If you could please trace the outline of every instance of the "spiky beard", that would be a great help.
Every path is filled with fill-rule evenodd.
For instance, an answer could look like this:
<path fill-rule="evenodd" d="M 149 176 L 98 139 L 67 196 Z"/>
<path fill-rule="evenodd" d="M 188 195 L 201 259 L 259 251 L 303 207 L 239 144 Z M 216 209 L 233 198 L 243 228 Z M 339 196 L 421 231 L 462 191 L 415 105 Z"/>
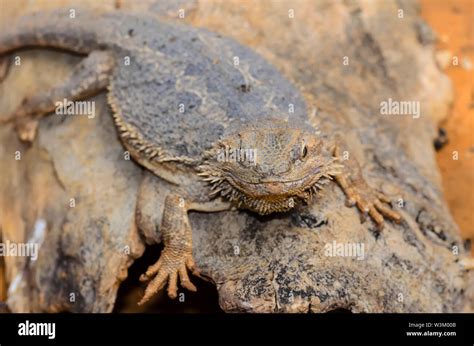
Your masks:
<path fill-rule="evenodd" d="M 313 178 L 309 186 L 303 187 L 299 190 L 292 191 L 292 195 L 284 195 L 266 196 L 262 198 L 250 196 L 244 193 L 228 179 L 226 173 L 218 167 L 211 165 L 204 165 L 200 167 L 201 172 L 199 174 L 203 179 L 211 185 L 211 192 L 210 197 L 215 198 L 220 196 L 228 200 L 238 208 L 251 210 L 263 215 L 265 215 L 276 212 L 283 212 L 291 210 L 298 204 L 304 203 L 309 204 L 314 197 L 319 195 L 325 184 L 331 180 L 333 176 L 338 173 L 341 166 L 336 163 L 334 158 L 322 166 L 319 171 Z"/>

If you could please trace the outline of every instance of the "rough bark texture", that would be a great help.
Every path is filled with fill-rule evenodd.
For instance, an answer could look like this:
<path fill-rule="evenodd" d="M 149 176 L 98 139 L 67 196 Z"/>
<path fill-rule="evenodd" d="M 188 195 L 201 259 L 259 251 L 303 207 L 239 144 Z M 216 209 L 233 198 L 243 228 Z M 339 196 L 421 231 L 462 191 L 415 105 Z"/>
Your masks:
<path fill-rule="evenodd" d="M 289 5 L 279 1 L 245 2 L 185 1 L 185 21 L 230 36 L 258 51 L 299 87 L 310 106 L 317 108 L 317 119 L 321 131 L 342 133 L 349 145 L 349 153 L 358 159 L 369 184 L 405 202 L 399 210 L 407 221 L 401 225 L 388 224 L 379 235 L 370 221 L 361 224 L 357 209 L 344 207 L 344 196 L 336 186 L 328 185 L 324 196 L 313 205 L 288 214 L 263 217 L 241 211 L 208 214 L 191 213 L 195 260 L 202 273 L 216 283 L 221 307 L 226 311 L 277 312 L 322 312 L 340 308 L 358 312 L 450 312 L 467 310 L 472 301 L 467 292 L 469 276 L 457 262 L 466 252 L 459 234 L 443 199 L 432 144 L 435 133 L 433 122 L 446 114 L 451 98 L 450 83 L 435 65 L 429 31 L 420 19 L 414 2 L 392 1 L 362 2 L 296 1 Z M 118 139 L 104 95 L 95 97 L 96 115 L 95 119 L 50 117 L 41 122 L 38 139 L 30 146 L 20 144 L 11 128 L 0 128 L 0 225 L 3 241 L 24 242 L 32 238 L 41 242 L 40 256 L 35 262 L 19 257 L 5 257 L 9 308 L 14 311 L 57 311 L 106 312 L 112 310 L 118 288 L 132 262 L 144 252 L 145 244 L 160 240 L 160 232 L 141 234 L 140 230 L 160 222 L 164 197 L 171 187 L 124 157 L 124 150 Z M 0 85 L 0 110 L 10 113 L 26 94 L 58 83 L 79 59 L 65 53 L 29 50 L 23 52 L 21 69 L 11 65 L 9 73 Z M 421 101 L 421 118 L 380 115 L 380 101 L 389 100 Z M 364 243 L 365 259 L 360 261 L 352 257 L 327 257 L 324 245 L 333 243 Z M 135 209 L 139 193 L 159 192 L 155 207 L 149 207 L 136 219 Z M 140 4 L 121 1 L 122 8 L 132 8 L 162 15 L 165 4 L 152 1 Z M 167 8 L 168 17 L 177 15 L 177 9 Z M 102 3 L 104 9 L 113 10 L 112 3 Z M 21 160 L 15 160 L 16 151 L 21 152 Z M 294 18 L 289 18 L 289 9 L 294 9 Z M 346 55 L 350 65 L 342 64 Z M 460 254 L 452 253 L 454 245 Z"/>

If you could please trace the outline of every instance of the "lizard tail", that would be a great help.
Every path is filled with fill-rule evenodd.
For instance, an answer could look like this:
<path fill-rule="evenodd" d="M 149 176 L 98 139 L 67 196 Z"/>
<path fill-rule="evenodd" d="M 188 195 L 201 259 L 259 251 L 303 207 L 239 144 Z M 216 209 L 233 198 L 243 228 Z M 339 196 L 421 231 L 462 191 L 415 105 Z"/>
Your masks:
<path fill-rule="evenodd" d="M 77 11 L 73 9 L 62 9 L 53 11 L 36 13 L 23 17 L 3 28 L 0 32 L 0 55 L 8 53 L 24 47 L 48 47 L 62 49 L 82 54 L 87 54 L 93 50 L 99 48 L 98 39 L 94 29 L 94 23 L 91 19 L 94 15 Z"/>

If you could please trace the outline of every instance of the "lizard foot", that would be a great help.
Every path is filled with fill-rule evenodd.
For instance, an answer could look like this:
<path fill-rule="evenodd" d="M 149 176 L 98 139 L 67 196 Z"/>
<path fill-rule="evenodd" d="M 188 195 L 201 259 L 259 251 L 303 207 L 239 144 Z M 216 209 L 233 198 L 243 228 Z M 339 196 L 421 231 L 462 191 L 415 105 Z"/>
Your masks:
<path fill-rule="evenodd" d="M 21 118 L 16 121 L 15 129 L 16 129 L 17 134 L 21 141 L 29 143 L 33 142 L 36 136 L 39 123 L 37 119 L 29 118 Z"/>
<path fill-rule="evenodd" d="M 198 275 L 191 250 L 184 253 L 181 251 L 177 251 L 165 247 L 158 261 L 147 269 L 146 273 L 142 274 L 139 281 L 147 281 L 154 277 L 147 287 L 144 295 L 138 305 L 142 305 L 152 297 L 157 292 L 162 289 L 168 281 L 168 296 L 173 299 L 177 297 L 177 282 L 179 277 L 181 286 L 191 291 L 195 292 L 196 288 L 189 278 L 187 270 L 190 270 L 194 275 Z"/>
<path fill-rule="evenodd" d="M 356 205 L 362 214 L 362 223 L 369 214 L 376 224 L 379 231 L 383 229 L 384 225 L 384 217 L 385 217 L 397 223 L 401 222 L 402 218 L 400 214 L 389 207 L 391 200 L 382 193 L 373 190 L 365 181 L 362 175 L 360 167 L 356 161 L 352 160 L 347 162 L 345 166 L 346 171 L 335 175 L 335 179 L 347 197 L 347 202 L 348 206 L 352 206 Z M 333 155 L 337 158 L 341 158 L 340 149 L 340 138 L 333 148 Z"/>
<path fill-rule="evenodd" d="M 358 185 L 356 186 L 349 186 L 346 191 L 347 199 L 347 203 L 350 207 L 356 205 L 362 214 L 362 222 L 365 221 L 367 214 L 373 219 L 376 224 L 378 229 L 382 230 L 384 226 L 384 217 L 385 217 L 397 223 L 401 222 L 402 218 L 400 214 L 389 207 L 391 201 L 387 196 L 379 192 L 373 191 L 368 185 L 364 184 L 363 186 Z"/>
<path fill-rule="evenodd" d="M 13 123 L 18 136 L 21 141 L 31 143 L 35 139 L 39 122 L 34 112 L 31 112 L 31 110 L 27 109 L 28 99 L 24 98 L 22 102 L 18 108 L 11 114 L 6 117 L 0 118 L 0 125 L 8 124 L 9 123 Z"/>

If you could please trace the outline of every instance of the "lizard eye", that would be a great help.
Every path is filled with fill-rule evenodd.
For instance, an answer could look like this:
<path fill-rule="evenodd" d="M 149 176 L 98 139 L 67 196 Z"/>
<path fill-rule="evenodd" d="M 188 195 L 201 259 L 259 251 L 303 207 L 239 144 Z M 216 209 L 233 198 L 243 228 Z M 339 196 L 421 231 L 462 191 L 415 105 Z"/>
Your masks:
<path fill-rule="evenodd" d="M 307 153 L 307 148 L 305 144 L 303 142 L 301 149 L 301 157 L 304 158 L 306 157 Z"/>

